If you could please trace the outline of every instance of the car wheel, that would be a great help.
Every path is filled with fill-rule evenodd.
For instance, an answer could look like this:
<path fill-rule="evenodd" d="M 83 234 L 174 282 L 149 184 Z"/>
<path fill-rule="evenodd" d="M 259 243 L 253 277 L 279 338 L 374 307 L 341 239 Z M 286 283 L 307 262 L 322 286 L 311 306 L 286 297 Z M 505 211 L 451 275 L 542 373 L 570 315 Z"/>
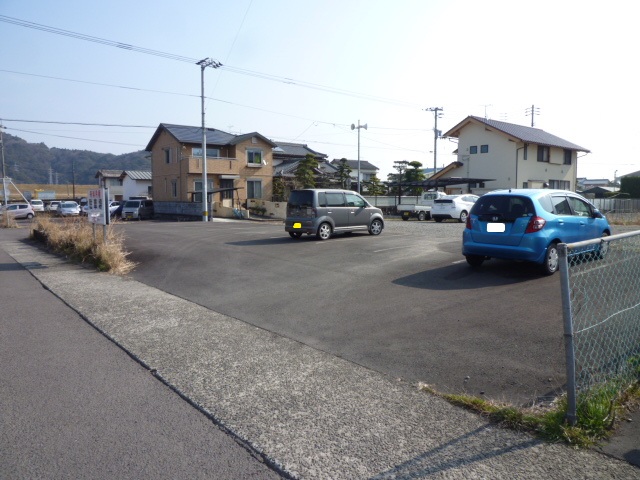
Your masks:
<path fill-rule="evenodd" d="M 28 213 L 26 218 L 30 220 L 34 217 L 34 215 L 30 213 Z"/>
<path fill-rule="evenodd" d="M 546 275 L 552 275 L 558 270 L 559 264 L 559 258 L 558 254 L 557 243 L 553 242 L 547 248 L 544 261 L 542 265 L 542 273 Z"/>
<path fill-rule="evenodd" d="M 435 220 L 435 221 L 439 223 L 442 222 L 442 218 L 437 217 L 433 219 Z"/>
<path fill-rule="evenodd" d="M 302 232 L 289 232 L 290 237 L 293 238 L 299 239 L 302 235 Z"/>
<path fill-rule="evenodd" d="M 465 223 L 467 219 L 468 214 L 466 211 L 462 211 L 459 218 L 459 222 L 461 223 Z"/>
<path fill-rule="evenodd" d="M 420 221 L 424 221 L 426 217 L 425 213 L 424 212 L 420 212 L 418 215 L 418 220 Z"/>
<path fill-rule="evenodd" d="M 595 257 L 598 259 L 604 259 L 606 256 L 609 250 L 610 246 L 610 242 L 602 241 L 595 253 Z M 610 235 L 606 232 L 602 234 L 601 238 L 604 238 Z"/>
<path fill-rule="evenodd" d="M 378 235 L 382 232 L 383 228 L 383 224 L 381 220 L 377 219 L 374 219 L 371 223 L 369 229 L 369 233 L 372 235 Z"/>
<path fill-rule="evenodd" d="M 324 241 L 325 240 L 329 239 L 332 233 L 332 229 L 330 225 L 331 224 L 325 223 L 327 222 L 321 224 L 318 228 L 317 234 L 316 234 L 319 239 Z"/>
<path fill-rule="evenodd" d="M 480 267 L 486 258 L 484 256 L 474 255 L 466 255 L 466 260 L 469 265 L 473 267 Z"/>
<path fill-rule="evenodd" d="M 402 220 L 404 221 L 408 221 L 409 219 L 409 217 L 404 215 L 402 215 Z"/>

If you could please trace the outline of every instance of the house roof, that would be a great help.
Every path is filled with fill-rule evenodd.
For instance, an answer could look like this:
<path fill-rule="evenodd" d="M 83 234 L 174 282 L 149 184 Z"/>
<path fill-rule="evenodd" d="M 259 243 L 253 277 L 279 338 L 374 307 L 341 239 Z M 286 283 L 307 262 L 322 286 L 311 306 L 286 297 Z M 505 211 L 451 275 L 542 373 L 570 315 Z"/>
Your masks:
<path fill-rule="evenodd" d="M 152 172 L 150 171 L 131 170 L 127 170 L 122 172 L 120 177 L 123 178 L 127 176 L 133 180 L 150 181 L 152 180 Z"/>
<path fill-rule="evenodd" d="M 166 131 L 176 139 L 180 143 L 201 145 L 203 133 L 202 127 L 187 126 L 161 123 L 154 133 L 145 150 L 146 151 L 151 151 L 154 144 L 162 131 Z M 207 146 L 228 145 L 234 145 L 252 137 L 257 137 L 274 148 L 277 145 L 262 135 L 256 132 L 249 133 L 241 135 L 236 135 L 211 128 L 206 128 L 206 138 Z"/>
<path fill-rule="evenodd" d="M 500 121 L 493 120 L 475 116 L 469 116 L 445 133 L 442 137 L 459 137 L 461 130 L 466 126 L 472 123 L 479 123 L 499 131 L 509 136 L 519 140 L 525 143 L 529 143 L 590 153 L 590 150 L 539 129 Z"/>
<path fill-rule="evenodd" d="M 295 176 L 296 171 L 300 162 L 304 159 L 286 159 L 281 164 L 274 166 L 274 176 Z M 319 161 L 318 166 L 314 171 L 320 174 L 320 173 L 327 174 L 333 173 L 337 170 L 332 165 L 327 162 L 323 161 Z"/>
<path fill-rule="evenodd" d="M 277 146 L 274 150 L 274 156 L 281 157 L 287 157 L 304 158 L 307 154 L 311 154 L 318 158 L 322 158 L 323 159 L 327 157 L 327 155 L 316 151 L 310 148 L 305 144 L 291 143 L 287 142 L 278 142 Z"/>
<path fill-rule="evenodd" d="M 360 160 L 360 170 L 380 170 L 376 166 L 368 162 L 369 161 Z M 347 164 L 353 171 L 357 170 L 358 166 L 358 160 L 347 160 Z M 331 161 L 331 165 L 338 165 L 341 163 L 341 159 L 335 159 Z"/>
<path fill-rule="evenodd" d="M 94 178 L 119 178 L 120 176 L 123 172 L 123 170 L 98 170 Z"/>

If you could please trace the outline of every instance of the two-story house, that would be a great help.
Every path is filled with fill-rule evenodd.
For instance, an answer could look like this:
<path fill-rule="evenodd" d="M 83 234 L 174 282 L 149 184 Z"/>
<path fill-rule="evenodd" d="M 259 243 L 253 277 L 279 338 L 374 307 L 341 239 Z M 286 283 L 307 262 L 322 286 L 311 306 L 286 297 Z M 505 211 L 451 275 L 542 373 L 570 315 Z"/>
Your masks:
<path fill-rule="evenodd" d="M 377 176 L 379 168 L 367 161 L 361 160 L 351 160 L 347 159 L 347 164 L 351 170 L 350 176 L 352 180 L 352 185 L 356 185 L 358 181 L 358 162 L 359 166 L 360 182 L 370 182 L 372 177 Z M 340 164 L 342 159 L 335 159 L 330 162 L 336 169 Z"/>
<path fill-rule="evenodd" d="M 250 199 L 270 199 L 272 194 L 273 168 L 272 149 L 277 145 L 257 132 L 240 135 L 236 135 L 210 128 L 206 128 L 206 157 L 207 187 L 210 209 L 214 216 L 231 216 L 230 209 L 239 208 Z M 161 123 L 145 149 L 151 153 L 152 175 L 152 184 L 155 212 L 161 214 L 202 215 L 203 174 L 202 127 L 185 126 Z"/>
<path fill-rule="evenodd" d="M 469 116 L 448 131 L 442 137 L 458 138 L 457 161 L 435 174 L 432 179 L 451 179 L 457 177 L 473 179 L 478 178 L 493 179 L 482 183 L 478 183 L 460 186 L 460 191 L 478 194 L 501 188 L 555 188 L 575 191 L 577 187 L 577 160 L 578 152 L 590 153 L 587 149 L 537 128 L 529 127 L 473 116 Z"/>

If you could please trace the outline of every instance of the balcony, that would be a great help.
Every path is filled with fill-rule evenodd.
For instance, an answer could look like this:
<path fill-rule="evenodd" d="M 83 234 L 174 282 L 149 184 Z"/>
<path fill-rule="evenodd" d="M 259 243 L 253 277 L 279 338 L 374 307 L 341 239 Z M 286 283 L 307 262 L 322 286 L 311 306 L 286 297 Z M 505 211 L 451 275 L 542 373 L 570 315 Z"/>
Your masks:
<path fill-rule="evenodd" d="M 239 170 L 239 163 L 236 158 L 222 157 L 211 158 L 213 157 L 207 157 L 207 174 L 238 174 Z M 184 156 L 181 159 L 183 167 L 185 162 L 187 165 L 187 174 L 202 174 L 202 157 Z"/>

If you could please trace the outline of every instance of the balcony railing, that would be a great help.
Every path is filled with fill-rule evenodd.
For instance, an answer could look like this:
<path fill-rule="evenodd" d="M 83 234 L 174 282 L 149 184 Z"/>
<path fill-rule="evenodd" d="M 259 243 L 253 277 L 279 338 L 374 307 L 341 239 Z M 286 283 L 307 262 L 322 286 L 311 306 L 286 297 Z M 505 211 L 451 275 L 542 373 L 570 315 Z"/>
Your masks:
<path fill-rule="evenodd" d="M 237 174 L 239 170 L 239 165 L 237 158 L 223 157 L 207 157 L 207 174 Z M 202 173 L 202 157 L 186 156 L 182 156 L 182 162 L 188 162 L 187 172 L 190 174 Z"/>

